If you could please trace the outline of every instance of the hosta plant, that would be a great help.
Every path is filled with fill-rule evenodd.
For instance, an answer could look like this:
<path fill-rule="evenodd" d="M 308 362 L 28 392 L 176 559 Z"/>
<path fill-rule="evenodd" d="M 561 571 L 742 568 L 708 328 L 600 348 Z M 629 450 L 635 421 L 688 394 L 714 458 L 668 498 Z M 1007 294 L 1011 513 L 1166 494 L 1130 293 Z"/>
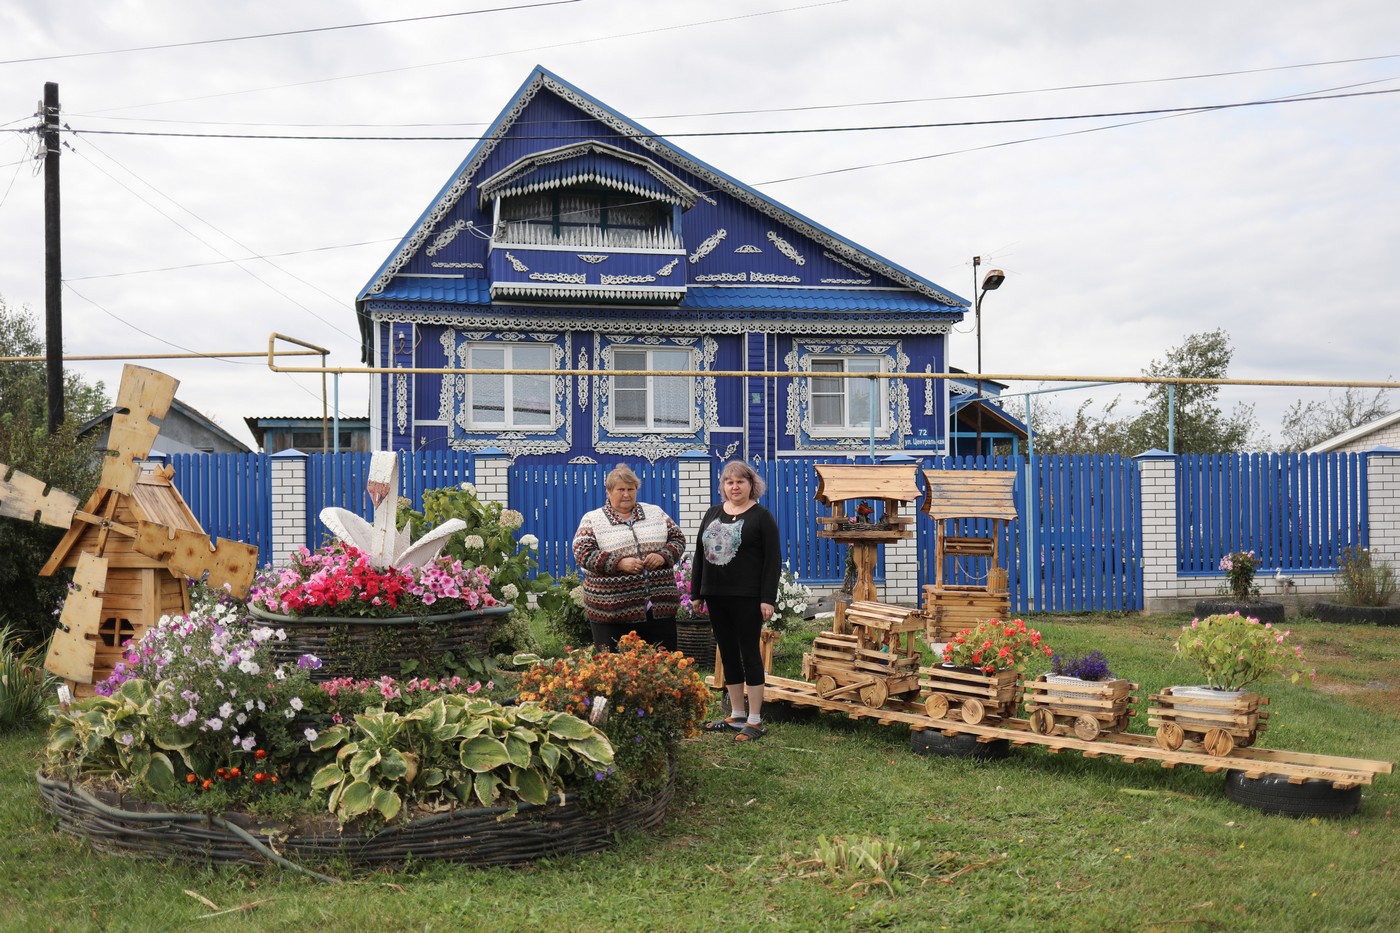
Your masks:
<path fill-rule="evenodd" d="M 342 824 L 375 811 L 384 821 L 392 821 L 409 802 L 428 809 L 443 809 L 459 804 L 514 808 L 521 802 L 544 805 L 552 794 L 563 791 L 570 779 L 610 767 L 614 753 L 605 736 L 591 725 L 571 715 L 528 704 L 511 708 L 460 694 L 440 696 L 406 715 L 379 709 L 356 715 L 354 722 L 329 727 L 311 739 L 311 750 L 336 756 L 312 777 L 312 790 L 328 792 L 327 807 Z"/>
<path fill-rule="evenodd" d="M 45 752 L 46 771 L 73 779 L 85 776 L 116 779 L 131 786 L 159 793 L 167 792 L 174 786 L 175 770 L 170 753 L 184 751 L 193 740 L 185 736 L 172 736 L 156 712 L 155 690 L 144 680 L 127 680 L 108 696 L 94 696 L 57 711 Z"/>

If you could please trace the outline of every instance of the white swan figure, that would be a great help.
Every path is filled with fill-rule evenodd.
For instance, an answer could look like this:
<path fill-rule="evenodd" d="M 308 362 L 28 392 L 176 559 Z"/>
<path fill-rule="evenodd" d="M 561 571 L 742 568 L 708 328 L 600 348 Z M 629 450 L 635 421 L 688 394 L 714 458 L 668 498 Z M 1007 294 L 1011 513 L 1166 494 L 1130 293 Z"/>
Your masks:
<path fill-rule="evenodd" d="M 378 567 L 421 567 L 436 558 L 451 535 L 467 527 L 461 519 L 450 519 L 410 544 L 408 529 L 399 530 L 396 526 L 398 494 L 398 456 L 391 451 L 377 451 L 371 459 L 367 491 L 374 505 L 374 520 L 371 524 L 350 510 L 329 506 L 320 512 L 319 518 L 338 539 L 367 553 L 372 564 Z"/>

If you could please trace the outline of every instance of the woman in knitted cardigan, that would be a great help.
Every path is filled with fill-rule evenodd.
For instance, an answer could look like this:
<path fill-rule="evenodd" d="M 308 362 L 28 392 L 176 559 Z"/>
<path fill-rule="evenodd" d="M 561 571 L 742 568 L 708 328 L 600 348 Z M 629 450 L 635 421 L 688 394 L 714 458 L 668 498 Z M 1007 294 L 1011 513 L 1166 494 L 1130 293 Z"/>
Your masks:
<path fill-rule="evenodd" d="M 685 537 L 677 524 L 658 506 L 636 501 L 640 481 L 629 467 L 619 464 L 606 476 L 607 504 L 584 515 L 572 543 L 575 561 L 584 572 L 585 608 L 596 647 L 612 649 L 622 635 L 634 630 L 645 639 L 673 651 L 677 648 L 675 617 L 680 599 L 673 569 L 685 552 Z"/>

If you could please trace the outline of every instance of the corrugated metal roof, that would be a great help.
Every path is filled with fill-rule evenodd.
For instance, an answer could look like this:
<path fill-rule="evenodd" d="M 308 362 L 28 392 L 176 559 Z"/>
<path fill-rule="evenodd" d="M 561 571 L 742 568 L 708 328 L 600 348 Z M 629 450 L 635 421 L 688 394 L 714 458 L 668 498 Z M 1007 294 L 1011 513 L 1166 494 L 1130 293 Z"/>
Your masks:
<path fill-rule="evenodd" d="M 430 279 L 399 277 L 391 281 L 381 294 L 373 296 L 373 300 L 389 300 L 474 305 L 490 305 L 490 281 L 480 278 L 454 279 Z"/>
<path fill-rule="evenodd" d="M 691 287 L 680 305 L 681 310 L 710 311 L 794 311 L 867 313 L 880 312 L 932 313 L 952 318 L 960 317 L 964 312 L 910 291 L 869 289 L 741 287 Z M 491 304 L 490 283 L 487 279 L 420 279 L 400 277 L 392 281 L 374 300 L 487 306 Z"/>
<path fill-rule="evenodd" d="M 783 310 L 873 312 L 933 312 L 953 318 L 961 317 L 965 309 L 952 307 L 911 291 L 862 289 L 743 287 L 692 287 L 688 289 L 681 308 L 698 310 Z"/>

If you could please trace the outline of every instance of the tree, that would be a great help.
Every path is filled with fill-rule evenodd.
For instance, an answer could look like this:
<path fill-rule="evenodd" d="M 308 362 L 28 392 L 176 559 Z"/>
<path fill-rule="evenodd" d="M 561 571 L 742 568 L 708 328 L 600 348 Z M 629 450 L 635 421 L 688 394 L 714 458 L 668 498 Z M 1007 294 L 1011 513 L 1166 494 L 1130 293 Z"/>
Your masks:
<path fill-rule="evenodd" d="M 1217 403 L 1221 386 L 1212 384 L 1154 383 L 1149 389 L 1143 412 L 1134 419 L 1127 433 L 1130 447 L 1134 453 L 1153 448 L 1168 449 L 1170 409 L 1175 411 L 1174 453 L 1224 453 L 1255 449 L 1262 443 L 1253 405 L 1239 403 L 1227 418 Z M 1143 374 L 1153 377 L 1227 378 L 1233 351 L 1227 332 L 1219 329 L 1210 332 L 1188 335 L 1181 345 L 1170 350 L 1162 361 L 1154 360 Z M 1170 398 L 1174 387 L 1174 400 Z"/>
<path fill-rule="evenodd" d="M 102 383 L 88 384 L 77 374 L 65 371 L 65 419 L 57 435 L 49 436 L 47 429 L 47 377 L 43 362 L 0 362 L 0 464 L 30 474 L 85 501 L 94 489 L 100 469 L 100 456 L 92 443 L 77 437 L 78 427 L 110 407 Z M 4 613 L 26 644 L 38 644 L 53 630 L 55 613 L 66 592 L 66 579 L 60 576 L 41 578 L 38 573 L 64 532 L 43 525 L 0 518 L 0 593 L 4 594 Z M 27 309 L 12 310 L 0 299 L 0 357 L 42 356 L 45 349 Z"/>
<path fill-rule="evenodd" d="M 1285 413 L 1282 420 L 1283 449 L 1289 451 L 1302 451 L 1352 428 L 1367 424 L 1391 413 L 1389 389 L 1378 389 L 1369 398 L 1361 389 L 1349 388 L 1339 395 L 1329 392 L 1327 400 L 1297 401 Z"/>
<path fill-rule="evenodd" d="M 1116 397 L 1097 415 L 1092 412 L 1093 398 L 1082 402 L 1072 417 L 1066 418 L 1046 405 L 1032 403 L 1034 442 L 1036 453 L 1055 454 L 1114 453 L 1131 456 L 1149 449 L 1169 448 L 1169 413 L 1174 411 L 1175 429 L 1172 445 L 1175 453 L 1214 453 L 1256 449 L 1262 442 L 1252 405 L 1239 404 L 1227 418 L 1218 406 L 1219 385 L 1151 383 L 1140 414 L 1118 415 L 1121 397 Z M 1170 349 L 1163 360 L 1155 360 L 1143 372 L 1147 377 L 1226 378 L 1233 353 L 1226 331 L 1218 329 L 1207 333 L 1188 335 L 1180 346 Z"/>

